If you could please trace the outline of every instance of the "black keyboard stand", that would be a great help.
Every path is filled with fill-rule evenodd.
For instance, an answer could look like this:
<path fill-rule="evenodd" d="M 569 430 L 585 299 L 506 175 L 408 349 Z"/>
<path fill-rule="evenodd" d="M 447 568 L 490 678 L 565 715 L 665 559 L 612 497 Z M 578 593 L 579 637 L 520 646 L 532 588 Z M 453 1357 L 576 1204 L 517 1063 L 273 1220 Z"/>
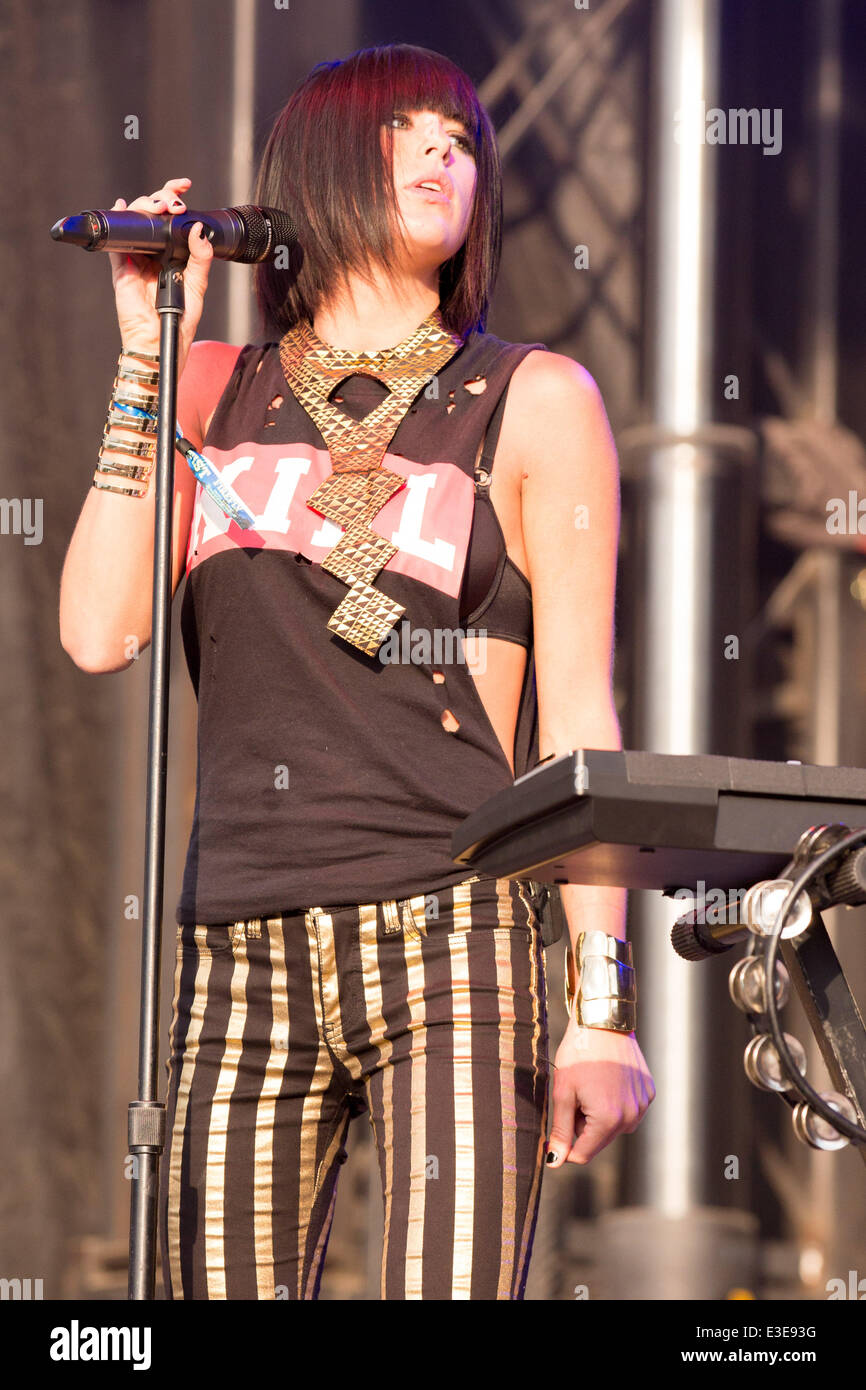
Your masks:
<path fill-rule="evenodd" d="M 679 919 L 671 935 L 676 949 L 687 959 L 700 960 L 747 940 L 751 954 L 766 955 L 769 939 L 743 909 L 760 884 L 792 882 L 849 834 L 849 826 L 866 826 L 866 770 L 750 760 L 712 755 L 665 755 L 634 751 L 581 749 L 546 761 L 483 804 L 460 825 L 452 840 L 453 858 L 474 871 L 506 877 L 526 877 L 548 884 L 583 883 L 658 890 L 669 896 L 684 889 L 697 897 L 695 911 Z M 850 849 L 810 881 L 802 931 L 787 927 L 777 949 L 800 1000 L 835 1088 L 853 1107 L 849 1123 L 866 1132 L 866 1028 L 820 914 L 829 906 L 866 904 L 866 830 L 860 847 Z M 699 884 L 726 891 L 736 889 L 736 907 L 716 926 L 699 900 Z M 755 1037 L 772 1032 L 768 1014 L 751 1011 L 742 1004 Z M 778 1092 L 793 1109 L 808 1104 L 794 1087 Z M 866 1134 L 847 1133 L 866 1163 Z M 696 919 L 708 924 L 694 931 Z"/>

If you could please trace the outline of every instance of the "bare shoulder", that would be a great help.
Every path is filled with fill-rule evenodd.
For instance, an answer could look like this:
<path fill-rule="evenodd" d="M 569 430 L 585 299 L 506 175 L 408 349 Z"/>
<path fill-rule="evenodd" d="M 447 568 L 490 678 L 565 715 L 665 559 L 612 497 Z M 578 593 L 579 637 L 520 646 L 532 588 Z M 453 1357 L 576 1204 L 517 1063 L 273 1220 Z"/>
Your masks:
<path fill-rule="evenodd" d="M 184 377 L 188 373 L 195 384 L 206 383 L 211 379 L 221 380 L 220 394 L 234 367 L 241 349 L 239 346 L 214 340 L 202 340 L 192 342 L 184 372 Z"/>
<path fill-rule="evenodd" d="M 535 461 L 567 456 L 579 441 L 592 436 L 609 440 L 609 426 L 599 387 L 589 371 L 575 360 L 566 355 L 548 351 L 534 350 L 526 356 L 513 372 L 503 424 L 503 434 L 507 428 L 509 456 L 522 460 L 523 472 Z"/>
<path fill-rule="evenodd" d="M 178 390 L 178 415 L 182 427 L 190 438 L 197 437 L 200 445 L 207 432 L 218 402 L 227 384 L 242 347 L 214 340 L 200 340 L 191 345 Z"/>
<path fill-rule="evenodd" d="M 597 409 L 601 401 L 600 391 L 593 377 L 585 367 L 566 355 L 548 351 L 534 350 L 527 355 L 514 371 L 509 396 L 515 395 L 520 420 L 527 416 L 537 423 L 539 407 L 552 408 L 559 412 L 568 412 L 577 409 Z"/>
<path fill-rule="evenodd" d="M 530 383 L 536 388 L 554 392 L 576 390 L 591 393 L 599 390 L 588 370 L 573 358 L 553 351 L 536 349 L 528 353 L 515 370 L 512 377 L 515 385 L 520 381 L 522 389 Z"/>

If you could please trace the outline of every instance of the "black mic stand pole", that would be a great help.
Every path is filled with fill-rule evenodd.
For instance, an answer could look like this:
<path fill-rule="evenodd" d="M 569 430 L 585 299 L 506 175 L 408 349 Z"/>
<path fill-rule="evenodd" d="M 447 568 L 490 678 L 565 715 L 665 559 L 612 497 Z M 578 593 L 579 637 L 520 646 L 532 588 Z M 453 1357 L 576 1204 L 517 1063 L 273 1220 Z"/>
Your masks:
<path fill-rule="evenodd" d="M 157 1099 L 160 971 L 164 875 L 167 738 L 170 673 L 169 665 L 172 568 L 172 522 L 179 327 L 184 308 L 183 274 L 187 258 L 175 258 L 162 261 L 155 304 L 160 317 L 160 348 L 157 437 L 150 691 L 149 704 L 138 1089 L 138 1100 L 130 1103 L 128 1113 L 129 1154 L 134 1155 L 131 1197 L 128 1299 L 153 1301 L 155 1294 L 156 1235 L 160 1157 L 164 1149 L 166 1105 Z"/>

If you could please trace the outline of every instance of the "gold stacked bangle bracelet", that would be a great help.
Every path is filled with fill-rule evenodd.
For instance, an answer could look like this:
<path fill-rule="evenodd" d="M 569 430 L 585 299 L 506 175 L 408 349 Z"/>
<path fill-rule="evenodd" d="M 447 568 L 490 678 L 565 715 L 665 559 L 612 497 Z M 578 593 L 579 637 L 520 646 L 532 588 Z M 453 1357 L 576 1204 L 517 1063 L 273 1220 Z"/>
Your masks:
<path fill-rule="evenodd" d="M 565 995 L 569 1016 L 580 1026 L 629 1033 L 635 1031 L 636 992 L 631 943 L 597 930 L 578 933 L 574 949 L 566 946 Z"/>
<path fill-rule="evenodd" d="M 156 415 L 151 408 L 156 400 L 156 391 L 143 389 L 149 387 L 159 387 L 159 355 L 136 349 L 122 348 L 118 357 L 117 368 L 92 486 L 97 489 L 141 498 L 147 495 L 153 465 L 156 431 Z M 119 486 L 104 480 L 105 476 L 118 478 L 137 484 L 132 487 Z M 135 462 L 125 462 L 117 457 L 105 458 L 106 453 L 128 457 Z M 117 438 L 114 433 L 119 428 L 127 433 Z M 155 363 L 156 367 L 142 367 L 142 362 Z"/>

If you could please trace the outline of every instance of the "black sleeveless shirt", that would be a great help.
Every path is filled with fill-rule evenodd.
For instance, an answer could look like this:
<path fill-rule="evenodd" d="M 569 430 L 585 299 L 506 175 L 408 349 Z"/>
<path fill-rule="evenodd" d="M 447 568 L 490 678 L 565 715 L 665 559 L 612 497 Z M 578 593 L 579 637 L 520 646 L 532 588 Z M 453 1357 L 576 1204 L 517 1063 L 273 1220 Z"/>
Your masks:
<path fill-rule="evenodd" d="M 407 480 L 369 524 L 399 548 L 372 583 L 406 610 L 372 659 L 329 631 L 326 624 L 348 587 L 320 566 L 343 532 L 305 504 L 332 467 L 321 434 L 285 383 L 276 343 L 244 346 L 215 411 L 203 448 L 257 520 L 244 532 L 197 485 L 180 621 L 187 664 L 198 702 L 197 797 L 176 921 L 215 924 L 320 905 L 333 907 L 442 890 L 467 876 L 449 853 L 453 830 L 474 808 L 512 782 L 511 770 L 463 655 L 463 636 L 487 631 L 528 648 L 512 757 L 518 777 L 538 762 L 538 733 L 529 582 L 506 555 L 503 535 L 488 495 L 493 452 L 511 373 L 527 354 L 544 344 L 509 344 L 488 333 L 473 333 L 415 401 L 390 442 L 382 464 Z M 339 384 L 330 399 L 359 420 L 383 398 L 385 386 L 358 374 Z"/>

